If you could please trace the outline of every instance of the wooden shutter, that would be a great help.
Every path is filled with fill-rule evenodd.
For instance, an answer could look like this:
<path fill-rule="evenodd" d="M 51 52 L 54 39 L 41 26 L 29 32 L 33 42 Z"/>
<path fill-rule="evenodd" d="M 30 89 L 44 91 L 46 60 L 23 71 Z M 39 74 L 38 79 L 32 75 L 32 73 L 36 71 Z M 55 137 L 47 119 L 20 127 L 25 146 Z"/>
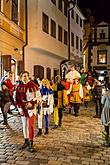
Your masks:
<path fill-rule="evenodd" d="M 3 70 L 7 71 L 11 71 L 11 55 L 2 55 L 2 60 Z"/>
<path fill-rule="evenodd" d="M 18 61 L 18 67 L 17 65 L 18 69 L 18 75 L 20 75 L 24 70 L 24 61 Z"/>

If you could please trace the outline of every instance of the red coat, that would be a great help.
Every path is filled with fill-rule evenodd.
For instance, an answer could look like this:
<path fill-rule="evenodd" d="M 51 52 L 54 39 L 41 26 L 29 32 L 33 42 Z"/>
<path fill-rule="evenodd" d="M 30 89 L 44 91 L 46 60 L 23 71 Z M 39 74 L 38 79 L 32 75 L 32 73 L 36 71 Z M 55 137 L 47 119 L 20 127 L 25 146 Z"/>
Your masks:
<path fill-rule="evenodd" d="M 22 83 L 18 85 L 18 86 L 16 90 L 16 105 L 21 108 L 23 109 L 25 116 L 27 116 L 28 115 L 27 110 L 25 107 L 27 106 L 25 106 L 27 103 L 28 102 L 26 97 L 27 91 L 32 92 L 34 92 L 38 90 L 38 86 L 34 83 L 31 81 L 30 81 L 26 84 Z M 31 101 L 30 100 L 31 104 L 35 104 L 37 102 Z"/>

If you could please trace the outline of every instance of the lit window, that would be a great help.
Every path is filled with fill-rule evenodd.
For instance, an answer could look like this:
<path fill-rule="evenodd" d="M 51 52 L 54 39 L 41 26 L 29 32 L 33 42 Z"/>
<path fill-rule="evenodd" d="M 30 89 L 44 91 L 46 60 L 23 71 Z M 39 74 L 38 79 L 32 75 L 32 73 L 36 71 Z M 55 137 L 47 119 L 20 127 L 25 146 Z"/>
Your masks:
<path fill-rule="evenodd" d="M 97 62 L 99 64 L 107 64 L 107 51 L 105 50 L 103 51 L 98 51 Z"/>

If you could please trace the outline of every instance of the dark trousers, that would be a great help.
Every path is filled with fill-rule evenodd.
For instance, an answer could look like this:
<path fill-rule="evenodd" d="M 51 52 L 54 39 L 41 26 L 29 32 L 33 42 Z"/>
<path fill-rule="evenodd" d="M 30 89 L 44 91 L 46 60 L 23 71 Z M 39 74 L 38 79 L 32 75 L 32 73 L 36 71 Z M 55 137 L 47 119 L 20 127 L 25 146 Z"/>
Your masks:
<path fill-rule="evenodd" d="M 80 106 L 79 107 L 79 103 L 74 103 L 73 106 L 74 106 L 74 110 L 75 114 L 78 114 Z"/>
<path fill-rule="evenodd" d="M 96 115 L 100 117 L 101 117 L 102 110 L 101 99 L 102 98 L 95 98 L 96 111 Z"/>
<path fill-rule="evenodd" d="M 3 115 L 4 123 L 8 124 L 7 123 L 7 113 L 4 112 L 4 107 L 2 105 L 1 110 Z"/>
<path fill-rule="evenodd" d="M 107 137 L 109 137 L 109 126 L 105 126 L 105 130 L 107 134 Z"/>
<path fill-rule="evenodd" d="M 63 112 L 63 108 L 58 108 L 58 112 L 59 120 L 59 126 L 61 126 L 62 122 Z"/>

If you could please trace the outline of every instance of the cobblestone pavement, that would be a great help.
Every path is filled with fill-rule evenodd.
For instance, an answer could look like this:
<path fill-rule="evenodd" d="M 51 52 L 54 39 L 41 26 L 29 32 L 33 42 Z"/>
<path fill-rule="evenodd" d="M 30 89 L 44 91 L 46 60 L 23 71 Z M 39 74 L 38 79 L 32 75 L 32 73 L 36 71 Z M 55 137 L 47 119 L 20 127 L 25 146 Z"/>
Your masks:
<path fill-rule="evenodd" d="M 102 138 L 101 136 L 101 132 L 103 128 L 101 125 L 100 119 L 96 118 L 93 118 L 93 115 L 95 115 L 94 106 L 92 106 L 87 109 L 84 109 L 84 107 L 81 107 L 80 114 L 77 118 L 75 116 L 71 114 L 71 115 L 66 112 L 64 114 L 63 120 L 63 124 L 62 128 L 57 128 L 59 129 L 53 130 L 51 128 L 53 124 L 52 116 L 50 119 L 50 128 L 49 133 L 47 136 L 35 137 L 34 145 L 35 151 L 35 152 L 31 153 L 27 150 L 29 149 L 21 150 L 20 148 L 23 142 L 22 129 L 20 117 L 16 116 L 12 116 L 8 119 L 10 128 L 6 129 L 0 129 L 0 165 L 56 165 L 81 165 L 79 164 L 88 165 L 109 165 L 110 163 L 110 148 L 107 148 L 103 146 Z"/>

